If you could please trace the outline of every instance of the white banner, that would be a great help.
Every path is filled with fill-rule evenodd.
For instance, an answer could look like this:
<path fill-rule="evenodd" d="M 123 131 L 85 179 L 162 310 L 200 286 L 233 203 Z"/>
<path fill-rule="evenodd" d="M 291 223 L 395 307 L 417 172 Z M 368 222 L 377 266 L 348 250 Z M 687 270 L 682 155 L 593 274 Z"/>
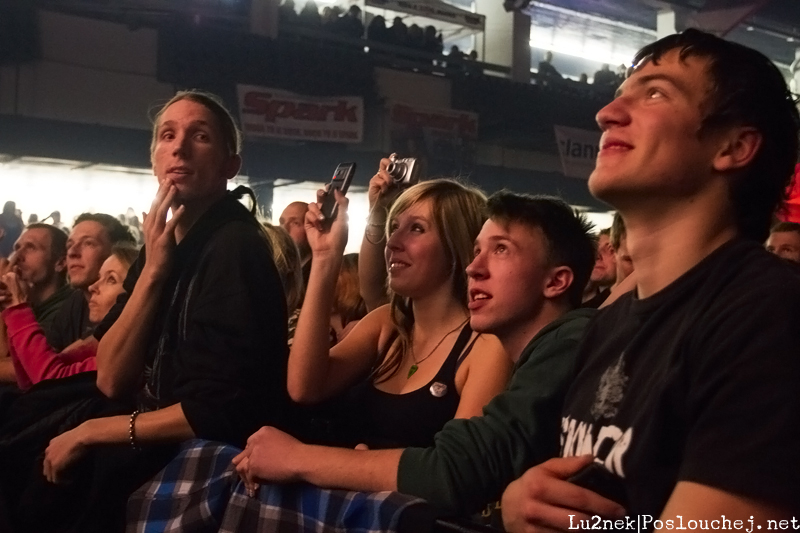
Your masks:
<path fill-rule="evenodd" d="M 564 175 L 570 177 L 588 179 L 595 167 L 601 134 L 601 132 L 560 126 L 556 125 L 554 128 Z"/>
<path fill-rule="evenodd" d="M 364 116 L 363 101 L 361 97 L 317 97 L 305 96 L 282 90 L 248 85 L 237 85 L 240 118 L 245 137 L 265 137 L 292 140 L 318 141 L 348 143 L 361 143 L 363 136 L 363 126 Z"/>

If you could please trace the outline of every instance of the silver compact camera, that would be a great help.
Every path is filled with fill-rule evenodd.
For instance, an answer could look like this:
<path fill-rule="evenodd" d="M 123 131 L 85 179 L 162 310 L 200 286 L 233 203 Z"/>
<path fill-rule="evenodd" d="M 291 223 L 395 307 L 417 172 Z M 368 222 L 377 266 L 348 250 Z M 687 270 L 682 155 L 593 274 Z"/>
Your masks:
<path fill-rule="evenodd" d="M 396 154 L 391 154 L 389 158 L 391 162 L 386 169 L 393 180 L 394 184 L 404 187 L 416 184 L 419 180 L 419 167 L 415 158 L 397 158 Z"/>

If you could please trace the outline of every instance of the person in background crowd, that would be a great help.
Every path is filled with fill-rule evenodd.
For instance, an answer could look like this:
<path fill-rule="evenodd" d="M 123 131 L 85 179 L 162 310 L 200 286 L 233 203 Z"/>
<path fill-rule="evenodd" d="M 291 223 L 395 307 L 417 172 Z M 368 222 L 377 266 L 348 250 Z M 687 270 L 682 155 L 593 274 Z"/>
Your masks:
<path fill-rule="evenodd" d="M 768 251 L 783 258 L 800 264 L 800 224 L 791 222 L 781 222 L 772 227 L 765 246 Z"/>
<path fill-rule="evenodd" d="M 279 19 L 281 24 L 297 25 L 299 21 L 299 17 L 296 9 L 294 0 L 284 0 L 278 9 Z"/>
<path fill-rule="evenodd" d="M 308 209 L 308 204 L 305 202 L 291 202 L 283 211 L 278 219 L 278 224 L 285 229 L 296 245 L 300 255 L 300 260 L 303 265 L 303 285 L 308 285 L 308 276 L 311 271 L 311 249 L 308 245 L 308 238 L 306 234 L 305 222 Z"/>
<path fill-rule="evenodd" d="M 321 27 L 322 21 L 317 4 L 316 4 L 315 0 L 307 0 L 300 12 L 297 21 L 299 24 L 312 29 L 317 29 Z"/>
<path fill-rule="evenodd" d="M 443 45 L 441 33 L 437 34 L 436 27 L 429 25 L 424 28 L 423 47 L 426 52 L 433 54 L 442 54 L 443 50 Z"/>
<path fill-rule="evenodd" d="M 2 282 L 8 287 L 11 294 L 10 306 L 2 311 L 2 317 L 7 327 L 10 356 L 13 362 L 16 381 L 20 389 L 26 390 L 42 380 L 60 378 L 96 369 L 95 359 L 97 343 L 93 337 L 77 346 L 72 346 L 69 353 L 61 354 L 49 344 L 27 301 L 27 287 L 12 271 L 2 276 Z M 122 285 L 129 269 L 138 255 L 138 249 L 130 242 L 113 246 L 110 253 L 102 264 L 96 281 L 88 288 L 89 298 L 87 308 L 88 322 L 98 324 L 112 307 L 123 290 Z"/>
<path fill-rule="evenodd" d="M 395 490 L 421 497 L 440 509 L 457 514 L 472 513 L 499 497 L 504 487 L 528 467 L 556 454 L 561 404 L 575 366 L 578 343 L 594 310 L 577 308 L 594 261 L 594 250 L 588 222 L 559 199 L 516 194 L 505 191 L 488 198 L 488 218 L 475 241 L 473 259 L 465 271 L 469 277 L 470 322 L 475 330 L 496 335 L 516 367 L 508 388 L 487 405 L 481 417 L 449 421 L 437 435 L 432 447 L 369 451 L 341 449 L 304 445 L 273 428 L 264 428 L 252 438 L 245 454 L 249 461 L 238 460 L 237 469 L 249 485 L 266 481 L 306 481 L 322 486 L 372 491 Z"/>
<path fill-rule="evenodd" d="M 67 241 L 66 267 L 70 286 L 74 289 L 54 317 L 47 338 L 48 343 L 58 353 L 74 342 L 90 336 L 96 324 L 89 317 L 89 306 L 90 288 L 100 277 L 100 269 L 109 256 L 114 245 L 125 243 L 134 245 L 135 241 L 128 229 L 112 216 L 100 213 L 82 213 L 77 218 Z"/>
<path fill-rule="evenodd" d="M 383 16 L 377 15 L 370 21 L 367 27 L 367 39 L 385 44 L 390 42 L 390 35 L 389 30 L 386 26 L 386 22 Z"/>
<path fill-rule="evenodd" d="M 615 251 L 611 243 L 610 235 L 611 229 L 607 228 L 600 231 L 597 238 L 597 248 L 595 264 L 588 283 L 584 292 L 582 307 L 593 308 L 598 308 L 608 297 L 611 291 L 611 286 L 614 285 L 617 275 L 617 264 Z"/>
<path fill-rule="evenodd" d="M 352 253 L 343 256 L 341 269 L 337 280 L 334 298 L 334 304 L 331 316 L 331 326 L 337 334 L 337 342 L 341 342 L 345 337 L 367 313 L 365 304 L 359 290 L 358 267 L 358 254 Z"/>
<path fill-rule="evenodd" d="M 593 84 L 605 88 L 618 86 L 619 82 L 615 73 L 610 70 L 609 64 L 603 64 L 600 70 L 596 71 L 594 75 Z"/>
<path fill-rule="evenodd" d="M 407 46 L 408 36 L 408 28 L 401 17 L 398 16 L 393 19 L 393 23 L 389 30 L 390 40 L 390 44 L 402 47 Z"/>
<path fill-rule="evenodd" d="M 39 220 L 39 218 L 37 214 L 33 213 L 31 214 L 30 214 L 28 218 L 27 225 L 36 224 Z"/>
<path fill-rule="evenodd" d="M 16 215 L 16 204 L 12 201 L 8 201 L 4 204 L 2 213 L 0 213 L 0 258 L 8 258 L 14 250 L 14 244 L 22 233 L 24 226 L 23 220 Z"/>
<path fill-rule="evenodd" d="M 14 251 L 10 260 L 0 264 L 0 276 L 13 269 L 21 281 L 28 285 L 28 299 L 37 321 L 45 332 L 49 334 L 54 317 L 73 290 L 66 284 L 66 247 L 67 235 L 53 225 L 37 223 L 26 228 L 14 245 Z M 0 290 L 0 309 L 9 306 L 8 292 Z"/>
<path fill-rule="evenodd" d="M 303 281 L 302 264 L 299 251 L 294 240 L 282 226 L 275 226 L 269 223 L 261 223 L 270 242 L 273 258 L 280 277 L 287 305 L 287 313 L 290 317 L 298 313 L 303 299 L 305 286 Z"/>
<path fill-rule="evenodd" d="M 538 66 L 537 76 L 539 80 L 543 81 L 556 80 L 561 80 L 562 76 L 552 64 L 553 56 L 552 52 L 549 51 L 545 53 L 544 60 L 540 62 Z"/>
<path fill-rule="evenodd" d="M 642 48 L 634 59 L 635 68 L 612 101 L 596 115 L 602 134 L 596 166 L 588 181 L 591 194 L 619 210 L 627 227 L 627 246 L 635 266 L 636 287 L 598 315 L 586 332 L 579 357 L 582 363 L 565 399 L 560 439 L 561 456 L 534 467 L 507 488 L 502 499 L 503 522 L 508 533 L 563 530 L 587 527 L 586 518 L 621 519 L 625 516 L 661 520 L 662 527 L 718 528 L 721 518 L 768 530 L 767 521 L 792 518 L 800 507 L 800 462 L 796 461 L 800 432 L 800 360 L 796 351 L 800 343 L 800 278 L 794 266 L 767 253 L 762 246 L 797 162 L 800 116 L 781 72 L 762 53 L 691 28 Z M 642 530 L 659 526 L 644 522 Z"/>
<path fill-rule="evenodd" d="M 69 233 L 69 229 L 61 220 L 61 216 L 60 211 L 55 210 L 48 216 L 51 220 L 51 225 L 65 232 L 65 233 Z"/>
<path fill-rule="evenodd" d="M 338 18 L 338 32 L 345 36 L 355 39 L 361 39 L 364 35 L 364 26 L 362 20 L 362 13 L 360 8 L 356 5 L 351 5 L 345 14 Z"/>
<path fill-rule="evenodd" d="M 634 266 L 627 245 L 627 235 L 625 223 L 618 211 L 614 216 L 610 233 L 610 245 L 613 250 L 615 258 L 616 273 L 615 280 L 611 287 L 611 291 L 617 290 L 620 286 L 634 271 Z"/>

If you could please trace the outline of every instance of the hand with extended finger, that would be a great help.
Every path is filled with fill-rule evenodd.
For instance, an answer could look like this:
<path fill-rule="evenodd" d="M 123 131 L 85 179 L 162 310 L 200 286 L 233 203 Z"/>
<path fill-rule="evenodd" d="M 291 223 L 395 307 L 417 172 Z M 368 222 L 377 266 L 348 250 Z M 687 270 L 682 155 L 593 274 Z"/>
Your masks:
<path fill-rule="evenodd" d="M 173 217 L 167 221 L 168 212 L 174 201 L 177 190 L 170 180 L 164 180 L 159 186 L 156 196 L 151 205 L 151 210 L 148 214 L 143 213 L 143 221 L 142 225 L 145 243 L 146 259 L 144 269 L 153 279 L 162 280 L 167 276 L 171 263 L 173 250 L 176 245 L 175 228 L 184 212 L 183 205 L 173 210 Z"/>
<path fill-rule="evenodd" d="M 509 485 L 503 494 L 501 503 L 503 524 L 506 531 L 510 533 L 531 533 L 547 531 L 569 531 L 570 525 L 578 524 L 594 515 L 615 519 L 625 516 L 625 508 L 589 490 L 570 483 L 567 479 L 592 462 L 593 456 L 587 455 L 578 457 L 556 458 L 547 461 L 530 469 L 521 477 Z"/>
<path fill-rule="evenodd" d="M 2 284 L 7 292 L 7 298 L 4 298 L 3 305 L 7 307 L 15 306 L 27 302 L 28 294 L 30 288 L 29 284 L 21 279 L 17 273 L 12 270 L 6 273 L 0 277 Z"/>
<path fill-rule="evenodd" d="M 66 469 L 75 463 L 86 453 L 88 442 L 88 435 L 87 422 L 77 427 L 58 436 L 51 440 L 44 454 L 43 473 L 48 481 L 55 484 L 63 482 Z"/>
<path fill-rule="evenodd" d="M 317 203 L 310 203 L 305 218 L 305 227 L 307 239 L 314 258 L 342 257 L 348 238 L 348 228 L 347 211 L 349 200 L 338 189 L 334 189 L 333 193 L 338 207 L 333 221 L 327 221 L 321 211 L 321 206 L 326 192 L 322 190 L 317 191 Z"/>

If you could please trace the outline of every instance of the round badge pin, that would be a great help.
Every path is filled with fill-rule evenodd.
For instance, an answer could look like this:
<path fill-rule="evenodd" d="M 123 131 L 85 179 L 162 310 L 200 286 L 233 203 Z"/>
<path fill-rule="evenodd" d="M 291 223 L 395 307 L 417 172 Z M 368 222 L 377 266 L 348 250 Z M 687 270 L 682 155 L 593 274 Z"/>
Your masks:
<path fill-rule="evenodd" d="M 434 382 L 430 387 L 430 393 L 435 397 L 443 397 L 447 392 L 447 385 L 439 382 Z"/>

